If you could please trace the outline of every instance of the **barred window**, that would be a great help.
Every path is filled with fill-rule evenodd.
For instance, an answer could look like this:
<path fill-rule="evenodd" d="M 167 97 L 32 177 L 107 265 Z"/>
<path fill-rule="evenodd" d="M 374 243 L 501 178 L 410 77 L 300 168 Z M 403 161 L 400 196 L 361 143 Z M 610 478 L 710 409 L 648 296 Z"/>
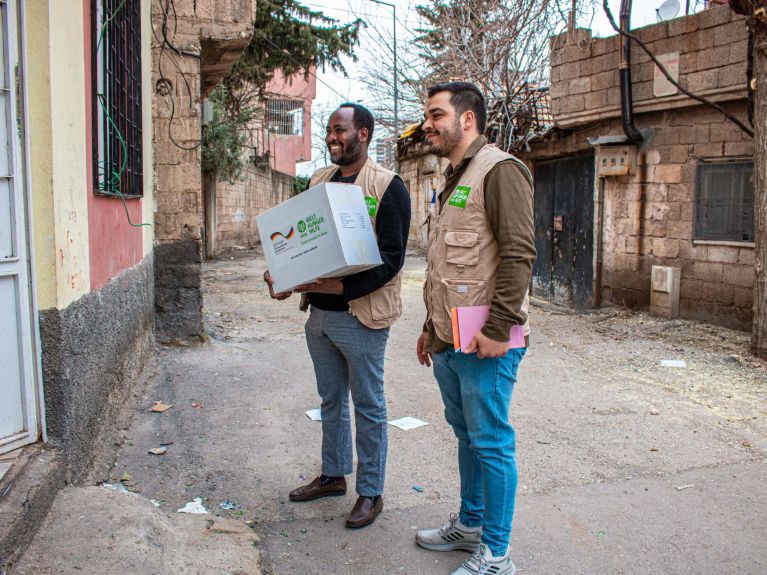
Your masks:
<path fill-rule="evenodd" d="M 752 178 L 753 174 L 753 160 L 728 162 L 702 162 L 698 164 L 695 195 L 694 239 L 707 240 L 754 242 L 754 191 Z"/>
<path fill-rule="evenodd" d="M 92 0 L 91 9 L 92 27 L 92 88 L 94 177 L 97 193 L 108 195 L 139 196 L 143 195 L 142 136 L 141 29 L 141 0 Z"/>
<path fill-rule="evenodd" d="M 303 136 L 304 112 L 303 105 L 305 104 L 300 100 L 267 100 L 266 105 L 266 124 L 269 132 L 277 134 Z"/>

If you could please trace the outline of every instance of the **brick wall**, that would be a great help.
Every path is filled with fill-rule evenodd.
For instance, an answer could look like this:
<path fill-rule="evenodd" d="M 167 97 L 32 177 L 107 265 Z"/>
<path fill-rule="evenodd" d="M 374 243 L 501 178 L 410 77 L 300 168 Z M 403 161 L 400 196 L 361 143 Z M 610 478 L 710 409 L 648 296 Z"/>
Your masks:
<path fill-rule="evenodd" d="M 216 182 L 216 230 L 215 247 L 216 251 L 233 245 L 252 246 L 260 243 L 255 216 L 293 196 L 293 176 L 265 168 L 248 167 L 243 180 L 232 184 L 220 181 Z"/>
<path fill-rule="evenodd" d="M 694 241 L 693 232 L 696 167 L 700 160 L 719 160 L 752 157 L 753 140 L 720 113 L 680 95 L 653 97 L 653 64 L 634 48 L 631 55 L 637 65 L 633 73 L 636 125 L 649 135 L 637 155 L 637 172 L 631 176 L 604 179 L 603 271 L 601 293 L 603 300 L 640 308 L 649 304 L 651 265 L 679 266 L 682 271 L 680 308 L 682 315 L 747 328 L 753 315 L 754 250 L 752 244 Z M 569 42 L 562 36 L 552 41 L 552 102 L 556 124 L 564 129 L 535 144 L 524 160 L 534 164 L 535 160 L 562 156 L 590 149 L 587 137 L 622 134 L 619 104 L 617 38 L 588 40 L 588 35 L 579 30 L 580 42 Z M 649 43 L 656 54 L 680 51 L 680 83 L 719 102 L 746 124 L 746 30 L 742 19 L 733 15 L 728 7 L 718 7 L 695 15 L 636 30 L 638 36 Z"/>

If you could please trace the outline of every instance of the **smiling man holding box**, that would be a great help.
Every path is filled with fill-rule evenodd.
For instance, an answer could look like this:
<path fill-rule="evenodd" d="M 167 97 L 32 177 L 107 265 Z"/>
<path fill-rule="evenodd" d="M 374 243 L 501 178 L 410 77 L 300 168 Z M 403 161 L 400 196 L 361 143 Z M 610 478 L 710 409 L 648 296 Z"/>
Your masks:
<path fill-rule="evenodd" d="M 515 433 L 508 420 L 512 391 L 525 349 L 510 345 L 510 334 L 522 328 L 527 335 L 528 287 L 535 257 L 532 176 L 522 162 L 485 141 L 486 108 L 482 95 L 474 85 L 463 82 L 451 82 L 431 87 L 425 107 L 425 120 L 422 127 L 434 153 L 450 160 L 443 187 L 438 190 L 429 218 L 429 243 L 424 297 L 428 316 L 417 345 L 417 355 L 421 365 L 433 366 L 442 396 L 447 420 L 459 440 L 458 459 L 461 488 L 461 512 L 441 528 L 418 530 L 416 540 L 420 546 L 437 551 L 461 549 L 475 552 L 452 575 L 511 575 L 516 571 L 508 549 L 514 508 L 517 480 Z M 454 351 L 452 307 L 478 311 L 477 306 L 490 306 L 486 322 L 470 341 L 460 341 L 461 351 Z"/>
<path fill-rule="evenodd" d="M 384 393 L 384 358 L 389 329 L 402 313 L 399 273 L 404 263 L 410 219 L 410 197 L 401 179 L 368 157 L 368 147 L 373 134 L 374 122 L 372 114 L 360 104 L 344 103 L 330 117 L 326 132 L 326 142 L 334 165 L 319 170 L 311 177 L 310 186 L 330 182 L 361 185 L 375 231 L 382 264 L 377 267 L 341 278 L 324 278 L 294 289 L 302 293 L 301 309 L 311 309 L 305 328 L 307 343 L 315 370 L 318 392 L 322 399 L 322 473 L 313 481 L 290 492 L 291 501 L 307 501 L 329 496 L 343 495 L 346 491 L 345 475 L 351 474 L 353 460 L 349 400 L 350 391 L 355 410 L 357 465 L 356 490 L 359 497 L 346 522 L 346 527 L 357 528 L 372 524 L 382 509 L 387 449 L 387 411 Z M 268 271 L 265 278 L 275 299 L 286 299 L 291 293 L 273 293 Z"/>

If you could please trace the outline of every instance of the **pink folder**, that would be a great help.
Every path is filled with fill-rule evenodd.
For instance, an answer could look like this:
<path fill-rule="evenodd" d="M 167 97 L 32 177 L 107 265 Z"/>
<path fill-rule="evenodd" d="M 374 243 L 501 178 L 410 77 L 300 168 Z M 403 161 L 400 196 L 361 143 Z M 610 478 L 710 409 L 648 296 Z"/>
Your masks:
<path fill-rule="evenodd" d="M 453 320 L 454 342 L 455 351 L 460 351 L 461 347 L 468 344 L 483 327 L 489 316 L 490 305 L 484 305 L 482 306 L 458 307 L 451 310 L 451 315 Z M 520 325 L 513 325 L 510 330 L 509 349 L 525 348 L 525 341 L 524 326 Z"/>

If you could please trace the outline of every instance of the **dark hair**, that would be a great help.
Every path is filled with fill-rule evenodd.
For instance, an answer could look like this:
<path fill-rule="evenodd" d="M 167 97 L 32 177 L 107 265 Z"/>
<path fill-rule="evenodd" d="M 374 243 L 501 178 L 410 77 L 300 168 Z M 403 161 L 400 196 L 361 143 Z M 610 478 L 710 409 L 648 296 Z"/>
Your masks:
<path fill-rule="evenodd" d="M 339 106 L 339 109 L 344 108 L 353 108 L 353 121 L 356 131 L 365 128 L 368 130 L 368 142 L 372 141 L 372 138 L 374 130 L 374 118 L 371 112 L 365 107 L 357 103 L 345 102 Z"/>
<path fill-rule="evenodd" d="M 451 93 L 450 101 L 458 115 L 470 110 L 474 113 L 477 121 L 477 127 L 480 134 L 484 133 L 487 120 L 487 113 L 484 99 L 481 92 L 473 83 L 455 81 L 437 84 L 429 88 L 427 94 L 429 98 L 440 92 L 446 91 Z"/>

